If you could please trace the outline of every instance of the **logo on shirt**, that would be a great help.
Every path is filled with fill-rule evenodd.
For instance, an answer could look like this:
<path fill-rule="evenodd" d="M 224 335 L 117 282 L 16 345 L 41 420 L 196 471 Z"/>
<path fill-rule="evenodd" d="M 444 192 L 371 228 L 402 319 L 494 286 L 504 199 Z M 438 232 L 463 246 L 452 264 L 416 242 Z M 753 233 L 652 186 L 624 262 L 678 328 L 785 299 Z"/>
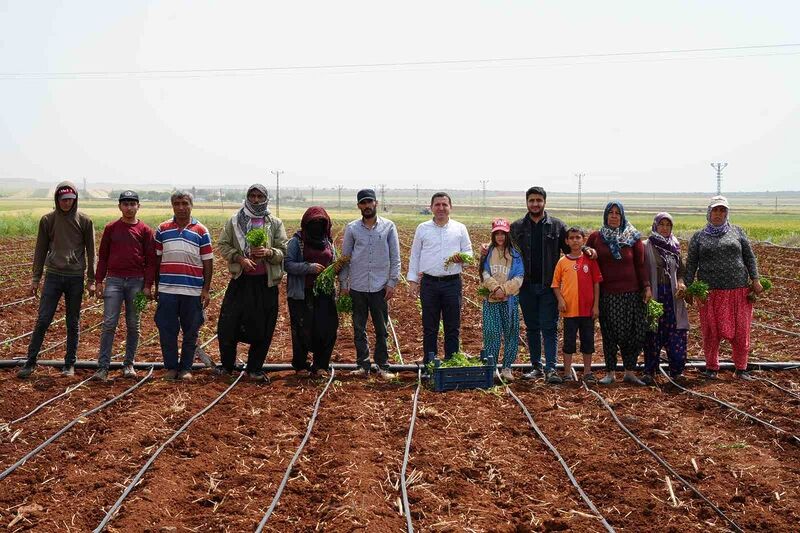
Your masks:
<path fill-rule="evenodd" d="M 589 273 L 589 269 L 588 265 L 584 264 L 582 268 L 584 273 Z"/>

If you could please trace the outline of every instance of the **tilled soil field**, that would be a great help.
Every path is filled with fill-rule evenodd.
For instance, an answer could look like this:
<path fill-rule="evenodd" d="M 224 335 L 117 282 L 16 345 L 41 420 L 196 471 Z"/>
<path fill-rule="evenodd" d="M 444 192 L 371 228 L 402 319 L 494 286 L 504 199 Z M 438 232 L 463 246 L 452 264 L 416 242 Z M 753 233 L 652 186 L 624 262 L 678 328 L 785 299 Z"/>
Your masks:
<path fill-rule="evenodd" d="M 413 527 L 426 531 L 603 531 L 603 526 L 572 484 L 561 464 L 532 429 L 522 411 L 501 385 L 489 390 L 441 394 L 422 387 L 407 467 L 409 510 Z M 638 389 L 619 384 L 597 389 L 628 428 L 744 531 L 795 531 L 800 512 L 800 370 L 755 373 L 771 381 L 735 382 L 724 372 L 716 383 L 704 382 L 690 369 L 684 386 L 725 401 L 785 431 L 777 432 L 707 399 L 691 396 L 660 378 L 660 386 Z M 109 522 L 108 531 L 253 531 L 267 510 L 304 435 L 315 400 L 328 382 L 280 371 L 264 386 L 242 379 L 215 405 L 166 447 Z M 158 370 L 138 388 L 106 408 L 85 418 L 0 481 L 0 523 L 10 531 L 90 530 L 95 528 L 147 460 L 177 429 L 226 390 L 233 381 L 199 371 L 192 382 L 167 383 Z M 409 373 L 389 383 L 337 371 L 321 402 L 316 422 L 265 530 L 270 531 L 398 531 L 407 528 L 399 483 L 417 378 Z M 574 474 L 575 480 L 613 528 L 632 531 L 732 530 L 732 526 L 624 432 L 597 398 L 573 383 L 550 387 L 541 383 L 515 382 L 511 386 Z M 79 370 L 74 378 L 62 378 L 56 368 L 40 368 L 29 381 L 18 381 L 9 367 L 0 372 L 0 425 L 0 461 L 0 469 L 7 469 L 74 418 L 116 396 L 137 382 L 118 377 L 106 383 L 85 382 L 22 421 L 8 424 L 89 377 L 91 370 Z M 798 295 L 800 252 L 757 246 L 761 269 L 776 287 L 757 303 L 751 360 L 797 361 Z M 393 360 L 409 363 L 421 358 L 422 333 L 417 305 L 401 288 L 390 309 L 399 347 L 389 335 Z M 24 358 L 29 337 L 7 341 L 33 330 L 38 302 L 30 300 L 0 308 L 0 359 Z M 475 354 L 483 347 L 474 267 L 464 276 L 463 351 Z M 200 339 L 211 358 L 219 359 L 214 334 L 227 276 L 223 262 L 217 260 L 212 299 Z M 79 360 L 97 358 L 102 307 L 86 298 L 84 302 Z M 290 362 L 291 346 L 284 284 L 281 288 L 281 313 L 268 362 Z M 26 297 L 28 270 L 8 267 L 0 288 L 0 306 Z M 138 361 L 160 361 L 152 303 L 144 313 Z M 52 325 L 43 344 L 43 359 L 63 358 L 66 329 L 63 321 Z M 333 361 L 353 362 L 355 357 L 349 317 L 343 317 Z M 413 228 L 401 228 L 404 274 Z M 113 353 L 124 351 L 124 321 L 121 317 Z M 690 355 L 701 358 L 699 335 L 690 332 Z M 474 231 L 475 246 L 489 235 Z M 23 261 L 5 256 L 6 265 Z M 528 359 L 524 345 L 518 363 Z"/>

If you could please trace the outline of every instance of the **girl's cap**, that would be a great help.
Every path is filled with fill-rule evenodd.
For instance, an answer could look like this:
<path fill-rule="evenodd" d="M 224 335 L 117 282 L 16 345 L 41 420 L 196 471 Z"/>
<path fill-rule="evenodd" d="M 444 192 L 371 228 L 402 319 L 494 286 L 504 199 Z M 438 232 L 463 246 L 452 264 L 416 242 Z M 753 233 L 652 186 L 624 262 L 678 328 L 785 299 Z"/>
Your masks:
<path fill-rule="evenodd" d="M 496 231 L 503 231 L 509 234 L 510 230 L 510 226 L 508 221 L 504 219 L 501 218 L 493 220 L 491 232 L 493 233 Z"/>

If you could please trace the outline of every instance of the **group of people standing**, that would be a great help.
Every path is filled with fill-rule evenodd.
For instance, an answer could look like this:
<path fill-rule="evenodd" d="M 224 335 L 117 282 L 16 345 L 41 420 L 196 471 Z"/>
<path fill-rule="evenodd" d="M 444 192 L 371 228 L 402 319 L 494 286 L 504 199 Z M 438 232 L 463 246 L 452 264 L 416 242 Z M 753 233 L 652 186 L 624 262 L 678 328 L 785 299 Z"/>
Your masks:
<path fill-rule="evenodd" d="M 595 320 L 599 318 L 606 369 L 602 384 L 614 383 L 618 353 L 623 357 L 624 381 L 639 385 L 652 383 L 662 349 L 667 352 L 671 376 L 680 377 L 686 360 L 688 322 L 686 286 L 697 278 L 709 284 L 708 301 L 699 302 L 707 378 L 716 378 L 720 340 L 731 341 L 737 376 L 746 379 L 753 292 L 761 293 L 755 256 L 743 230 L 729 223 L 726 198 L 714 197 L 708 208 L 707 225 L 692 237 L 686 263 L 672 230 L 674 221 L 668 213 L 657 214 L 646 240 L 627 219 L 621 202 L 609 202 L 604 211 L 602 227 L 588 236 L 582 228 L 568 226 L 545 210 L 547 195 L 542 187 L 531 187 L 526 193 L 527 215 L 512 223 L 500 218 L 492 222 L 490 243 L 480 246 L 479 279 L 484 290 L 483 313 L 484 352 L 498 360 L 503 345 L 501 377 L 513 381 L 512 365 L 518 352 L 520 309 L 526 326 L 531 368 L 523 377 L 557 383 L 572 379 L 571 365 L 579 337 L 586 381 L 597 382 L 591 369 Z M 262 184 L 249 186 L 242 206 L 225 224 L 217 245 L 230 274 L 217 325 L 221 361 L 215 372 L 224 376 L 234 372 L 238 343 L 249 344 L 245 370 L 253 381 L 268 381 L 263 369 L 279 316 L 278 286 L 286 274 L 292 345 L 292 367 L 298 372 L 316 375 L 329 369 L 339 324 L 335 294 L 314 290 L 316 278 L 331 264 L 338 270 L 339 292 L 352 298 L 352 318 L 358 375 L 368 375 L 372 368 L 366 324 L 371 315 L 376 340 L 372 355 L 379 377 L 392 380 L 387 347 L 388 308 L 400 280 L 400 243 L 395 223 L 379 215 L 374 189 L 359 190 L 356 200 L 361 217 L 345 226 L 342 249 L 336 251 L 329 214 L 320 205 L 308 208 L 297 231 L 289 239 L 282 221 L 269 212 L 269 193 Z M 80 306 L 87 277 L 89 295 L 103 295 L 104 313 L 96 380 L 107 380 L 115 331 L 124 302 L 127 332 L 123 377 L 136 377 L 133 364 L 139 337 L 139 315 L 135 301 L 139 294 L 158 301 L 155 317 L 167 379 L 190 379 L 200 329 L 210 297 L 214 261 L 209 230 L 192 216 L 192 194 L 177 190 L 170 198 L 174 216 L 153 230 L 138 219 L 139 197 L 133 190 L 119 195 L 121 218 L 105 226 L 94 271 L 94 232 L 91 219 L 77 209 L 78 193 L 73 183 L 63 181 L 55 188 L 55 209 L 40 219 L 30 290 L 35 297 L 46 268 L 37 320 L 20 377 L 27 377 L 34 371 L 43 339 L 63 293 L 67 312 L 67 351 L 62 374 L 73 375 L 78 343 Z M 423 331 L 423 364 L 438 354 L 439 329 L 443 329 L 445 359 L 460 351 L 463 265 L 474 255 L 467 227 L 450 217 L 452 202 L 448 193 L 438 192 L 431 197 L 432 219 L 417 226 L 412 244 L 407 278 L 411 297 L 420 299 Z M 655 330 L 648 329 L 645 304 L 654 297 L 665 309 Z M 558 317 L 562 316 L 564 376 L 557 374 Z M 254 229 L 264 230 L 265 242 L 252 245 L 247 235 Z M 645 351 L 644 373 L 635 375 L 640 352 Z"/>

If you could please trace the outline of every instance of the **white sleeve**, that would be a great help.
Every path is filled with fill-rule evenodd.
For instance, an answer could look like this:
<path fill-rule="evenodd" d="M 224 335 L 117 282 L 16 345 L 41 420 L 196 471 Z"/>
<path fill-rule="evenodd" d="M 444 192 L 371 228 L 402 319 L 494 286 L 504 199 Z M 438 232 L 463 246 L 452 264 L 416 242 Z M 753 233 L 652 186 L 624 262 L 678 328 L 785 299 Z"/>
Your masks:
<path fill-rule="evenodd" d="M 407 275 L 407 280 L 410 282 L 419 282 L 419 269 L 420 255 L 422 244 L 422 223 L 416 229 L 411 248 L 411 255 L 409 261 L 409 269 Z"/>

